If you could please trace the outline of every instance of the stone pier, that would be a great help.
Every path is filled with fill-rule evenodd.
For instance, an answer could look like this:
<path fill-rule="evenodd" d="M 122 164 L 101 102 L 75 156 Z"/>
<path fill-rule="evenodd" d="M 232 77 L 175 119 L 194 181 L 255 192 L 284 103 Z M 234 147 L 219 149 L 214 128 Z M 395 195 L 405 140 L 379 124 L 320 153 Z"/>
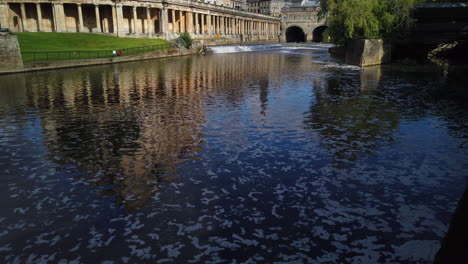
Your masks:
<path fill-rule="evenodd" d="M 116 1 L 104 0 L 100 1 L 84 0 L 76 1 L 46 0 L 27 1 L 20 0 L 0 1 L 0 27 L 8 28 L 13 32 L 83 32 L 107 34 L 123 37 L 157 37 L 167 39 L 172 39 L 185 32 L 190 33 L 193 37 L 202 39 L 221 38 L 237 41 L 278 41 L 280 34 L 280 22 L 279 18 L 242 11 L 224 6 L 201 2 L 184 0 L 156 1 Z"/>
<path fill-rule="evenodd" d="M 17 38 L 15 35 L 9 32 L 0 32 L 0 71 L 7 69 L 10 70 L 19 69 L 23 68 L 23 64 L 19 44 Z"/>

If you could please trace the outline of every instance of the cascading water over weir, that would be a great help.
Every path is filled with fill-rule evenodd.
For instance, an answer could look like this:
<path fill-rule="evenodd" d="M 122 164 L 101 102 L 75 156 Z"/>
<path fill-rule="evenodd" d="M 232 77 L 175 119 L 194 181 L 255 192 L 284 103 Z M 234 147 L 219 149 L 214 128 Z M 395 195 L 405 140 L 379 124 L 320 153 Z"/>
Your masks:
<path fill-rule="evenodd" d="M 242 45 L 216 46 L 211 46 L 207 47 L 207 51 L 210 53 L 220 54 L 225 53 L 252 52 L 253 51 L 276 50 L 283 49 L 327 49 L 331 47 L 331 44 L 303 43 L 278 43 L 274 44 L 264 44 Z"/>

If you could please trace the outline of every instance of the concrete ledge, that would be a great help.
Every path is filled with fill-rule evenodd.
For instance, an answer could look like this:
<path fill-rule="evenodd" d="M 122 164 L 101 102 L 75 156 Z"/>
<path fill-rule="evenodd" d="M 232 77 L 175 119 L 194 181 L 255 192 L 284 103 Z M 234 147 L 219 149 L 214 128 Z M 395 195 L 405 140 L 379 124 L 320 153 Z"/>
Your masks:
<path fill-rule="evenodd" d="M 118 57 L 106 58 L 94 59 L 80 60 L 58 61 L 44 62 L 28 63 L 24 65 L 24 68 L 18 68 L 0 69 L 0 74 L 7 74 L 27 72 L 47 70 L 55 69 L 68 68 L 89 66 L 109 64 L 153 59 L 170 57 L 190 55 L 199 53 L 202 46 L 201 44 L 194 44 L 191 49 L 183 48 L 176 48 L 145 53 L 141 54 Z"/>

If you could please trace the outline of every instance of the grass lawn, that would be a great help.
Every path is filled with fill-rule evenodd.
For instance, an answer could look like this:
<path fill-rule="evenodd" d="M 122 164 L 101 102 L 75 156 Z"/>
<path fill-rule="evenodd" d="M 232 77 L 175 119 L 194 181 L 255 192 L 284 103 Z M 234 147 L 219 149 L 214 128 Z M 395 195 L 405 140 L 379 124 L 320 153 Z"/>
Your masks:
<path fill-rule="evenodd" d="M 21 33 L 14 33 L 17 35 L 23 57 L 24 62 L 47 60 L 59 60 L 82 59 L 101 57 L 110 57 L 114 55 L 110 52 L 103 51 L 123 50 L 140 47 L 163 44 L 168 44 L 168 41 L 161 39 L 133 38 L 118 38 L 118 37 L 86 33 L 52 33 L 40 32 L 36 33 L 26 32 Z M 56 52 L 59 51 L 67 51 L 61 53 L 35 54 L 34 56 L 24 52 Z M 126 50 L 133 53 L 131 54 L 146 52 L 151 50 L 143 49 L 136 49 Z M 124 51 L 123 55 L 127 55 Z"/>

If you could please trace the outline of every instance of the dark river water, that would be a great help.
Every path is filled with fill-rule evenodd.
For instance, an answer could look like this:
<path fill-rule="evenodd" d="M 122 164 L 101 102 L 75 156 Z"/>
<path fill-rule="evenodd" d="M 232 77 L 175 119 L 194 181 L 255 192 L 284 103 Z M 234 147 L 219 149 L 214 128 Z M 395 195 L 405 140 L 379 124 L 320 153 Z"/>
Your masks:
<path fill-rule="evenodd" d="M 342 64 L 328 55 L 326 47 L 317 45 L 312 48 L 286 48 L 281 50 L 193 56 L 150 61 L 4 76 L 0 79 L 0 263 L 431 263 L 447 230 L 454 210 L 467 182 L 468 170 L 468 111 L 442 94 L 444 73 L 433 69 L 372 67 L 363 69 Z"/>

